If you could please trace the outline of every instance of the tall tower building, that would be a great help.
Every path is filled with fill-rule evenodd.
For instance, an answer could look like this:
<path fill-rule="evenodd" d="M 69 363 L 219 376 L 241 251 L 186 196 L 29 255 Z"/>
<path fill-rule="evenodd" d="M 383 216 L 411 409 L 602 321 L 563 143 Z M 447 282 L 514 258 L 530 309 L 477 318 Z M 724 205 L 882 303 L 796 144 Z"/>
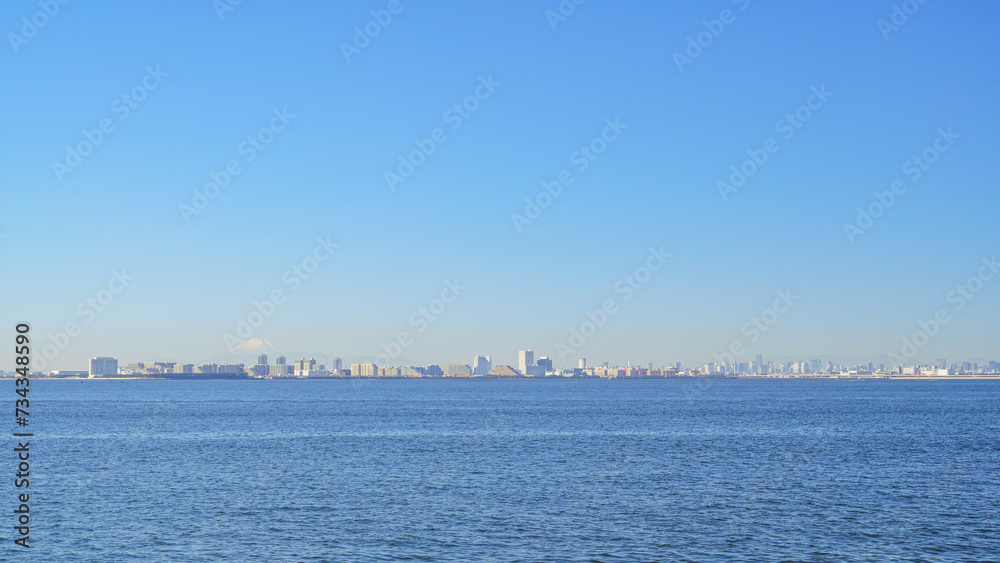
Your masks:
<path fill-rule="evenodd" d="M 553 371 L 553 362 L 548 356 L 543 356 L 538 359 L 537 364 L 540 369 L 537 375 L 544 376 L 548 372 Z"/>
<path fill-rule="evenodd" d="M 268 358 L 266 354 L 260 354 L 262 355 L 258 355 L 257 361 L 257 365 L 267 365 L 268 361 Z"/>
<path fill-rule="evenodd" d="M 492 367 L 489 356 L 476 355 L 474 359 L 473 364 L 473 375 L 480 376 L 488 375 Z"/>
<path fill-rule="evenodd" d="M 586 367 L 586 358 L 580 358 L 578 361 L 578 369 L 585 369 Z"/>
<path fill-rule="evenodd" d="M 523 376 L 528 374 L 528 368 L 535 365 L 533 351 L 531 350 L 523 350 L 519 352 L 519 370 Z"/>
<path fill-rule="evenodd" d="M 302 359 L 294 362 L 294 375 L 308 375 L 308 372 L 311 371 L 316 370 L 316 360 L 312 358 L 308 360 Z"/>
<path fill-rule="evenodd" d="M 284 356 L 278 356 L 276 359 L 276 365 L 286 365 L 286 357 Z"/>

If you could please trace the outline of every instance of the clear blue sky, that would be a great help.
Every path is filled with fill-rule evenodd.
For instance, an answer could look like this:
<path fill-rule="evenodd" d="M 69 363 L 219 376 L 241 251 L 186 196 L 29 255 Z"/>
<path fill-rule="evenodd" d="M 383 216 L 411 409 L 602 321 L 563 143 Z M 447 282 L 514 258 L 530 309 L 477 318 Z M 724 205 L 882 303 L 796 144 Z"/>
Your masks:
<path fill-rule="evenodd" d="M 703 363 L 739 340 L 751 355 L 810 357 L 886 355 L 943 307 L 949 322 L 922 347 L 914 360 L 1000 358 L 1000 279 L 988 281 L 961 311 L 948 301 L 949 291 L 980 271 L 981 259 L 999 253 L 997 158 L 1000 136 L 996 86 L 1000 77 L 1000 6 L 992 2 L 927 2 L 885 38 L 877 22 L 891 19 L 893 2 L 585 2 L 553 28 L 545 11 L 559 9 L 557 0 L 473 3 L 409 1 L 348 63 L 342 49 L 389 1 L 272 3 L 246 0 L 220 19 L 210 0 L 177 2 L 71 2 L 47 19 L 36 1 L 3 2 L 2 99 L 0 250 L 5 324 L 29 319 L 41 345 L 70 321 L 82 327 L 45 369 L 85 369 L 88 356 L 113 355 L 125 362 L 157 358 L 202 362 L 228 352 L 223 336 L 275 289 L 287 298 L 253 334 L 289 351 L 323 351 L 349 358 L 375 355 L 402 330 L 414 337 L 397 361 L 467 363 L 479 352 L 509 364 L 524 347 L 559 358 L 555 347 L 608 298 L 619 308 L 568 360 Z M 520 234 L 510 218 L 565 168 L 575 180 Z M 448 136 L 405 182 L 390 191 L 384 175 L 438 127 Z M 850 242 L 843 228 L 898 178 L 908 188 L 868 230 Z M 771 136 L 780 148 L 725 202 L 716 186 Z M 233 159 L 241 171 L 209 205 L 185 222 L 179 208 Z M 740 329 L 787 288 L 800 297 L 755 343 Z M 617 117 L 628 128 L 583 172 L 569 159 Z M 318 236 L 341 245 L 296 291 L 281 276 L 313 253 Z M 629 300 L 614 285 L 646 261 L 650 245 L 672 256 Z M 115 127 L 79 165 L 58 178 L 53 166 L 105 119 Z M 468 288 L 424 331 L 409 319 L 456 278 Z M 949 127 L 960 137 L 915 182 L 902 169 Z M 788 140 L 775 125 L 823 85 L 832 95 Z M 283 109 L 295 116 L 250 163 L 238 148 Z M 456 130 L 445 112 L 489 77 L 500 84 Z M 728 8 L 730 23 L 679 72 L 674 56 Z M 135 278 L 102 311 L 92 316 L 78 305 L 102 297 L 116 268 Z M 117 98 L 143 83 L 156 86 L 126 116 Z M 33 17 L 46 23 L 22 42 L 14 38 Z M 12 365 L 11 347 L 2 348 L 0 363 Z M 148 66 L 167 75 L 146 78 Z"/>

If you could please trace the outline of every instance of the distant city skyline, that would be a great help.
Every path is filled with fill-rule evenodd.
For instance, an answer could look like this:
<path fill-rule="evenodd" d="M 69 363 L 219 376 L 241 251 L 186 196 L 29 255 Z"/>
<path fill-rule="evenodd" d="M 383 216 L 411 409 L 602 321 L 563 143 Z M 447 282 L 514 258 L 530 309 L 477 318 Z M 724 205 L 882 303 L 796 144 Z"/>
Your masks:
<path fill-rule="evenodd" d="M 303 357 L 289 364 L 285 355 L 276 355 L 274 364 L 268 364 L 268 354 L 258 354 L 255 365 L 242 362 L 218 363 L 189 363 L 159 360 L 131 362 L 121 366 L 115 357 L 94 357 L 89 359 L 89 370 L 34 370 L 39 372 L 62 377 L 86 375 L 100 377 L 143 374 L 243 374 L 258 378 L 291 377 L 464 377 L 509 376 L 534 377 L 571 376 L 614 377 L 707 376 L 828 375 L 843 374 L 882 375 L 915 375 L 931 373 L 938 376 L 989 374 L 1000 374 L 1000 361 L 975 359 L 949 362 L 947 358 L 939 358 L 931 362 L 902 361 L 897 363 L 869 362 L 844 363 L 816 358 L 808 360 L 776 361 L 757 354 L 752 361 L 733 361 L 729 358 L 718 358 L 688 367 L 677 361 L 664 365 L 603 362 L 599 365 L 588 366 L 585 358 L 578 358 L 575 367 L 554 364 L 551 358 L 544 356 L 535 359 L 533 350 L 519 350 L 516 365 L 493 364 L 491 356 L 476 355 L 469 364 L 440 362 L 420 365 L 409 363 L 379 364 L 363 359 L 355 361 L 339 357 L 322 355 L 320 359 Z"/>

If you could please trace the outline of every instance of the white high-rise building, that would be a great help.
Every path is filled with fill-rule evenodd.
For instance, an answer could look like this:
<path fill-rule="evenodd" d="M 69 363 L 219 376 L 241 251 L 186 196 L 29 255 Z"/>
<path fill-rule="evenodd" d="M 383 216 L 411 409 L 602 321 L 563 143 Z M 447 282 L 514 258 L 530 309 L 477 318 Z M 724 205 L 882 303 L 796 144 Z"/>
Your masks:
<path fill-rule="evenodd" d="M 476 355 L 472 364 L 473 368 L 473 375 L 478 376 L 486 376 L 492 368 L 492 364 L 490 360 L 490 356 L 486 356 Z"/>
<path fill-rule="evenodd" d="M 294 361 L 294 375 L 299 376 L 307 376 L 309 371 L 313 371 L 317 369 L 317 362 L 312 358 L 308 360 L 302 359 Z"/>
<path fill-rule="evenodd" d="M 110 357 L 95 357 L 90 360 L 90 366 L 89 373 L 90 377 L 101 376 L 118 375 L 118 360 Z"/>
<path fill-rule="evenodd" d="M 533 351 L 531 350 L 523 350 L 519 352 L 519 370 L 522 375 L 528 375 L 528 368 L 535 366 Z"/>
<path fill-rule="evenodd" d="M 351 364 L 351 377 L 376 377 L 379 373 L 379 369 L 374 363 L 363 363 L 359 364 Z"/>
<path fill-rule="evenodd" d="M 578 361 L 578 369 L 586 369 L 586 359 L 581 357 Z"/>

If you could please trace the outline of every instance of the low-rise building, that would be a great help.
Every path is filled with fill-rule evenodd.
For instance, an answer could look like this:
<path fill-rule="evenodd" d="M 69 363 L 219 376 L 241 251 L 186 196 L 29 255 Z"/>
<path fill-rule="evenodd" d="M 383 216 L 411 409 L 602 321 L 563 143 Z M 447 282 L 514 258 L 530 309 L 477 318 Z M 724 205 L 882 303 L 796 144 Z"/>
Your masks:
<path fill-rule="evenodd" d="M 510 366 L 504 365 L 496 365 L 488 374 L 492 376 L 503 377 L 518 377 L 519 373 Z"/>
<path fill-rule="evenodd" d="M 444 377 L 471 377 L 472 371 L 468 365 L 451 364 L 443 366 L 443 373 Z"/>

